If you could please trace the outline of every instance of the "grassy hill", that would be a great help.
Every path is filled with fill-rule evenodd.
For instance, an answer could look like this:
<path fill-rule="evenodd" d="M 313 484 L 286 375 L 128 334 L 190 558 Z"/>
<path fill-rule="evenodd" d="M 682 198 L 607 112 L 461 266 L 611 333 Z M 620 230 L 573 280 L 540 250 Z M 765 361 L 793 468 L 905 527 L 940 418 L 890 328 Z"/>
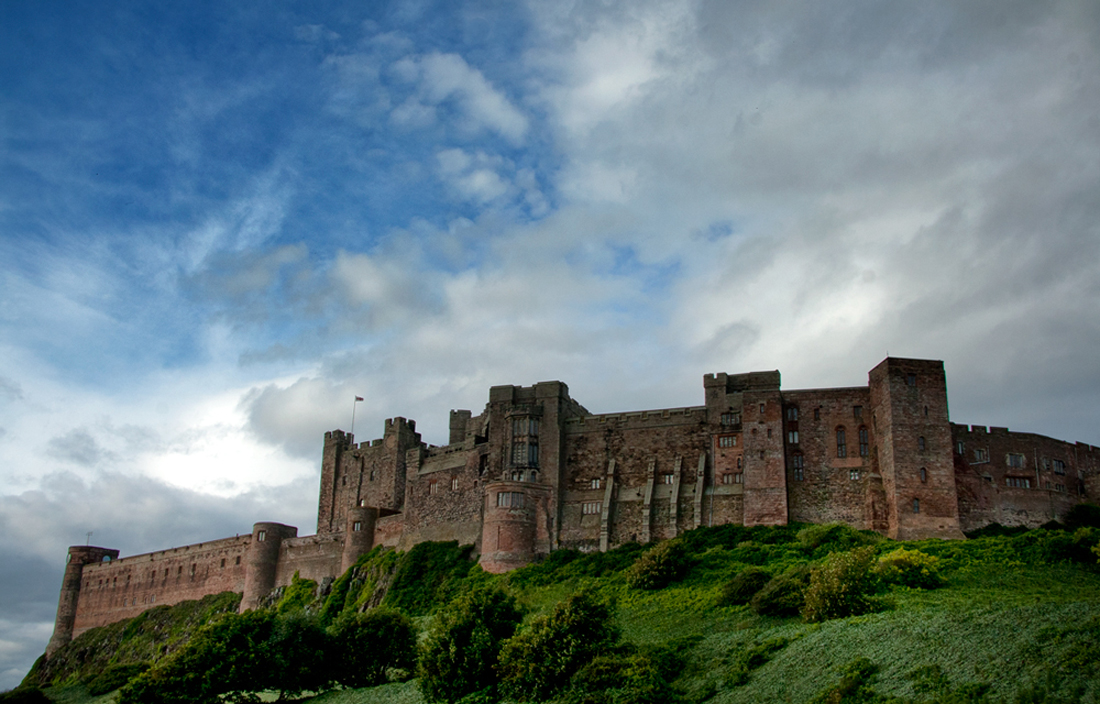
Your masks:
<path fill-rule="evenodd" d="M 960 541 L 925 541 L 901 544 L 840 526 L 722 527 L 695 530 L 674 541 L 684 570 L 661 588 L 637 589 L 637 561 L 654 559 L 659 547 L 630 545 L 599 555 L 560 550 L 540 564 L 500 576 L 484 574 L 469 558 L 469 549 L 446 543 L 426 543 L 406 553 L 373 550 L 324 594 L 302 579 L 276 596 L 270 608 L 285 612 L 304 610 L 329 625 L 345 614 L 379 606 L 397 608 L 410 615 L 423 633 L 451 599 L 480 586 L 499 586 L 518 599 L 529 625 L 581 590 L 614 607 L 613 621 L 628 648 L 676 664 L 667 676 L 674 695 L 684 702 L 1027 702 L 1100 702 L 1100 577 L 1093 548 L 1100 542 L 1100 530 L 1041 530 Z M 819 567 L 831 556 L 864 546 L 879 557 L 902 546 L 935 557 L 943 585 L 938 590 L 886 585 L 878 587 L 872 613 L 809 623 L 799 616 L 766 616 L 748 605 L 722 606 L 724 589 L 736 575 L 754 566 L 774 575 Z M 27 677 L 54 700 L 78 703 L 113 700 L 87 696 L 87 683 L 107 668 L 142 662 L 156 664 L 172 655 L 167 640 L 150 637 L 148 624 L 178 636 L 204 609 L 211 612 L 225 605 L 213 598 L 205 607 L 180 605 L 178 623 L 165 612 L 89 632 L 58 653 L 67 667 L 38 668 Z M 307 700 L 315 704 L 424 703 L 415 680 L 362 689 L 333 690 Z M 663 701 L 619 693 L 615 702 Z"/>

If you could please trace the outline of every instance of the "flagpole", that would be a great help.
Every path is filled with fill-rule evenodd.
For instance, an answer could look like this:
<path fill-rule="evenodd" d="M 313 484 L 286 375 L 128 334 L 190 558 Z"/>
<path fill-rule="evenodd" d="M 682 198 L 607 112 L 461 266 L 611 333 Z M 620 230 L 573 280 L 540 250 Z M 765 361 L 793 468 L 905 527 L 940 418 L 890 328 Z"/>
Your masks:
<path fill-rule="evenodd" d="M 356 404 L 363 401 L 363 397 L 354 396 L 353 405 L 353 409 L 350 434 L 354 437 L 355 415 L 356 408 Z"/>

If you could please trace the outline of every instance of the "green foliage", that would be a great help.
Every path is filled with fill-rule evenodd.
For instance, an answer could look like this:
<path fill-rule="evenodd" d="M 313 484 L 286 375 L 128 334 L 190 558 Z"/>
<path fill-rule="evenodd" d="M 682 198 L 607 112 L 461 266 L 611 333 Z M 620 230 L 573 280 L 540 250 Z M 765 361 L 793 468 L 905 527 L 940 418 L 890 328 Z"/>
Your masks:
<path fill-rule="evenodd" d="M 804 596 L 802 615 L 807 622 L 817 622 L 867 613 L 876 609 L 878 605 L 872 596 L 878 585 L 877 579 L 872 570 L 874 563 L 874 550 L 870 546 L 847 552 L 830 554 L 822 563 L 812 569 L 809 584 Z"/>
<path fill-rule="evenodd" d="M 458 594 L 462 581 L 476 565 L 471 556 L 473 545 L 459 546 L 456 541 L 419 543 L 399 558 L 393 580 L 383 601 L 384 605 L 399 609 L 411 615 L 426 615 L 439 605 L 447 602 Z"/>
<path fill-rule="evenodd" d="M 456 702 L 466 696 L 489 689 L 492 696 L 499 681 L 496 666 L 503 642 L 512 636 L 522 617 L 514 598 L 497 589 L 478 589 L 458 599 L 439 612 L 421 647 L 418 665 L 419 686 L 426 699 L 432 702 Z"/>
<path fill-rule="evenodd" d="M 988 693 L 991 687 L 988 683 L 964 683 L 953 686 L 940 665 L 933 664 L 918 668 L 909 673 L 908 678 L 913 684 L 914 691 L 923 696 L 917 701 L 923 704 L 981 704 L 989 701 Z"/>
<path fill-rule="evenodd" d="M 99 674 L 89 679 L 86 683 L 89 694 L 97 696 L 119 689 L 132 679 L 149 669 L 150 665 L 146 663 L 116 665 L 109 667 Z"/>
<path fill-rule="evenodd" d="M 338 664 L 335 678 L 340 684 L 350 687 L 372 687 L 385 683 L 387 670 L 393 668 L 411 671 L 416 664 L 416 631 L 411 621 L 403 613 L 388 609 L 373 609 L 364 613 L 346 614 L 331 629 L 335 651 L 334 656 Z"/>
<path fill-rule="evenodd" d="M 502 689 L 507 696 L 517 701 L 543 701 L 565 688 L 572 676 L 595 657 L 605 653 L 618 641 L 619 631 L 611 625 L 611 610 L 608 605 L 595 599 L 588 593 L 582 592 L 572 596 L 558 606 L 547 616 L 536 620 L 525 630 L 506 642 L 500 655 L 499 671 L 503 681 Z"/>
<path fill-rule="evenodd" d="M 668 684 L 678 676 L 684 663 L 683 655 L 674 647 L 640 649 L 628 647 L 621 647 L 610 653 L 595 657 L 571 678 L 570 687 L 560 699 L 566 704 L 675 704 L 684 701 L 683 695 Z"/>
<path fill-rule="evenodd" d="M 741 571 L 731 580 L 724 585 L 716 603 L 720 606 L 740 605 L 747 604 L 771 579 L 770 573 L 758 567 L 750 566 Z"/>
<path fill-rule="evenodd" d="M 770 639 L 741 651 L 738 656 L 726 679 L 726 684 L 730 686 L 741 686 L 748 682 L 751 672 L 768 662 L 774 654 L 787 646 L 791 639 L 784 637 Z"/>
<path fill-rule="evenodd" d="M 1028 532 L 1027 526 L 1004 526 L 996 522 L 994 522 L 980 528 L 965 533 L 966 537 L 970 539 L 986 538 L 991 537 L 1012 537 Z"/>
<path fill-rule="evenodd" d="M 316 598 L 318 586 L 316 580 L 302 579 L 295 570 L 291 584 L 287 586 L 276 608 L 277 613 L 284 614 L 296 611 L 304 611 Z"/>
<path fill-rule="evenodd" d="M 875 573 L 883 582 L 912 588 L 933 589 L 943 585 L 943 580 L 938 571 L 937 565 L 940 559 L 916 550 L 908 550 L 903 547 L 898 548 L 880 557 L 875 566 Z"/>
<path fill-rule="evenodd" d="M 188 702 L 199 704 L 257 701 L 255 693 L 267 690 L 278 690 L 284 696 L 327 687 L 332 679 L 327 661 L 327 638 L 314 621 L 300 615 L 278 617 L 271 611 L 251 611 L 241 615 L 228 614 L 205 627 L 185 646 L 172 656 L 129 682 L 119 693 L 118 704 L 172 704 Z"/>
<path fill-rule="evenodd" d="M 840 523 L 810 525 L 796 533 L 798 541 L 807 554 L 816 559 L 833 552 L 847 552 L 859 547 L 877 544 L 883 540 L 881 536 L 871 531 L 861 531 Z"/>
<path fill-rule="evenodd" d="M 0 702 L 7 704 L 51 704 L 51 699 L 46 696 L 39 688 L 31 686 L 32 687 L 21 687 L 8 691 L 0 693 Z"/>
<path fill-rule="evenodd" d="M 1082 503 L 1074 506 L 1068 511 L 1064 519 L 1064 524 L 1068 530 L 1075 530 L 1079 528 L 1100 528 L 1100 506 L 1092 503 Z"/>
<path fill-rule="evenodd" d="M 643 553 L 626 572 L 626 580 L 628 585 L 634 588 L 651 590 L 664 588 L 670 584 L 683 578 L 691 566 L 691 560 L 683 543 L 676 539 L 662 542 Z"/>
<path fill-rule="evenodd" d="M 23 684 L 43 686 L 89 680 L 112 666 L 157 662 L 174 653 L 213 618 L 226 613 L 236 613 L 242 596 L 228 591 L 193 601 L 186 601 L 170 606 L 165 605 L 152 608 L 136 617 L 86 631 L 54 653 L 49 660 L 40 660 L 25 680 Z"/>
<path fill-rule="evenodd" d="M 628 543 L 605 552 L 584 553 L 574 550 L 555 550 L 542 562 L 510 572 L 506 578 L 509 585 L 519 588 L 545 586 L 563 582 L 578 578 L 601 578 L 629 568 L 645 550 L 645 546 L 635 543 Z"/>
<path fill-rule="evenodd" d="M 840 682 L 824 691 L 813 700 L 812 704 L 869 704 L 887 701 L 875 692 L 870 686 L 879 668 L 867 658 L 859 658 L 840 668 L 841 678 Z"/>
<path fill-rule="evenodd" d="M 329 625 L 339 618 L 344 612 L 354 612 L 378 605 L 384 597 L 388 586 L 391 581 L 401 554 L 393 550 L 378 546 L 359 558 L 356 563 L 342 575 L 336 579 L 320 610 L 320 622 L 324 625 Z"/>
<path fill-rule="evenodd" d="M 806 565 L 799 565 L 771 578 L 768 582 L 749 602 L 750 608 L 758 614 L 768 616 L 780 617 L 795 616 L 800 612 L 804 599 L 804 593 L 809 582 L 810 570 Z"/>

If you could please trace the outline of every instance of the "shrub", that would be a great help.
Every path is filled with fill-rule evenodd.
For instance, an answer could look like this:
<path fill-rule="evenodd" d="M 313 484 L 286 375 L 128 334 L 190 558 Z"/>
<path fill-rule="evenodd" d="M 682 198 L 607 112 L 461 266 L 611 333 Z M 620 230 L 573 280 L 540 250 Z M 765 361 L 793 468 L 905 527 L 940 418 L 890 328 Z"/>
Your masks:
<path fill-rule="evenodd" d="M 418 669 L 418 685 L 427 700 L 434 702 L 456 702 L 468 695 L 489 690 L 486 696 L 493 696 L 499 680 L 496 667 L 503 642 L 513 634 L 522 617 L 512 597 L 497 589 L 480 589 L 458 599 L 440 612 L 420 650 Z"/>
<path fill-rule="evenodd" d="M 807 622 L 816 622 L 866 613 L 875 609 L 877 605 L 871 596 L 878 583 L 871 569 L 874 562 L 873 548 L 867 547 L 847 552 L 830 554 L 823 563 L 813 568 L 801 613 Z"/>
<path fill-rule="evenodd" d="M 869 658 L 861 657 L 839 668 L 841 679 L 839 683 L 821 693 L 812 700 L 812 704 L 834 704 L 864 702 L 881 702 L 885 700 L 871 689 L 871 683 L 875 678 L 878 668 Z"/>
<path fill-rule="evenodd" d="M 674 704 L 683 701 L 683 696 L 668 683 L 675 678 L 683 664 L 683 658 L 671 647 L 638 650 L 631 647 L 626 647 L 609 654 L 598 656 L 578 671 L 570 681 L 570 688 L 560 700 L 568 704 L 605 704 L 609 702 L 616 704 Z"/>
<path fill-rule="evenodd" d="M 8 691 L 0 693 L 0 702 L 7 704 L 51 704 L 52 700 L 47 697 L 38 687 L 21 687 Z"/>
<path fill-rule="evenodd" d="M 302 611 L 315 600 L 318 586 L 316 580 L 302 579 L 295 570 L 291 584 L 286 587 L 282 597 L 276 607 L 277 613 L 284 614 L 296 611 Z"/>
<path fill-rule="evenodd" d="M 626 572 L 627 583 L 634 588 L 651 590 L 660 589 L 683 578 L 691 565 L 690 558 L 682 542 L 673 540 L 660 543 L 645 552 Z"/>
<path fill-rule="evenodd" d="M 472 545 L 460 545 L 455 541 L 445 542 L 420 542 L 399 558 L 390 588 L 383 601 L 384 605 L 398 609 L 413 616 L 428 614 L 436 605 L 446 603 L 457 595 L 460 583 L 477 564 L 471 559 Z"/>
<path fill-rule="evenodd" d="M 331 628 L 337 663 L 335 680 L 346 687 L 359 688 L 376 686 L 385 682 L 387 670 L 391 668 L 411 670 L 416 664 L 416 631 L 411 621 L 399 612 L 387 609 L 376 609 L 366 612 L 343 617 Z"/>
<path fill-rule="evenodd" d="M 832 552 L 845 552 L 860 547 L 877 543 L 882 540 L 881 536 L 870 531 L 860 531 L 841 523 L 824 524 L 808 526 L 797 533 L 797 538 L 800 544 L 807 553 L 816 558 Z"/>
<path fill-rule="evenodd" d="M 809 568 L 805 565 L 797 565 L 789 569 L 780 575 L 775 576 L 749 601 L 750 609 L 761 615 L 783 617 L 797 615 L 802 607 L 805 590 L 809 581 Z"/>
<path fill-rule="evenodd" d="M 120 688 L 132 679 L 149 669 L 149 663 L 115 665 L 108 668 L 99 674 L 91 678 L 87 682 L 88 693 L 94 696 L 102 695 Z"/>
<path fill-rule="evenodd" d="M 582 592 L 572 596 L 560 604 L 547 616 L 533 622 L 528 629 L 510 639 L 501 651 L 499 669 L 503 682 L 502 690 L 515 701 L 543 701 L 565 688 L 572 676 L 595 657 L 606 652 L 618 641 L 619 633 L 611 624 L 611 609 L 607 604 L 597 601 L 589 594 Z"/>
<path fill-rule="evenodd" d="M 932 589 L 942 586 L 943 582 L 937 570 L 938 558 L 915 550 L 907 550 L 903 546 L 878 558 L 874 573 L 884 582 L 913 588 Z"/>
<path fill-rule="evenodd" d="M 771 575 L 766 570 L 753 566 L 740 571 L 732 580 L 725 584 L 717 600 L 717 604 L 722 606 L 747 604 L 771 579 Z"/>
<path fill-rule="evenodd" d="M 1090 503 L 1082 503 L 1074 506 L 1067 512 L 1064 518 L 1064 524 L 1068 530 L 1075 530 L 1082 527 L 1100 528 L 1100 506 Z"/>
<path fill-rule="evenodd" d="M 730 686 L 742 686 L 748 682 L 751 672 L 765 664 L 771 659 L 774 654 L 788 645 L 791 639 L 781 637 L 767 640 L 751 647 L 741 652 L 726 679 L 726 683 Z"/>

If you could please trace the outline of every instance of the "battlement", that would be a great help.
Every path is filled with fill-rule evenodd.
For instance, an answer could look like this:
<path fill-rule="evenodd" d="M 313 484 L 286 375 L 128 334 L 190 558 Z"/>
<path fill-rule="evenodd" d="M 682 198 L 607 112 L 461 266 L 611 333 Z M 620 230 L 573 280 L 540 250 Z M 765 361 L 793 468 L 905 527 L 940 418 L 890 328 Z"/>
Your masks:
<path fill-rule="evenodd" d="M 726 394 L 741 393 L 748 391 L 772 391 L 780 389 L 781 377 L 779 370 L 735 374 L 717 373 L 705 374 L 703 378 L 704 388 L 711 388 L 715 387 L 724 389 Z"/>

